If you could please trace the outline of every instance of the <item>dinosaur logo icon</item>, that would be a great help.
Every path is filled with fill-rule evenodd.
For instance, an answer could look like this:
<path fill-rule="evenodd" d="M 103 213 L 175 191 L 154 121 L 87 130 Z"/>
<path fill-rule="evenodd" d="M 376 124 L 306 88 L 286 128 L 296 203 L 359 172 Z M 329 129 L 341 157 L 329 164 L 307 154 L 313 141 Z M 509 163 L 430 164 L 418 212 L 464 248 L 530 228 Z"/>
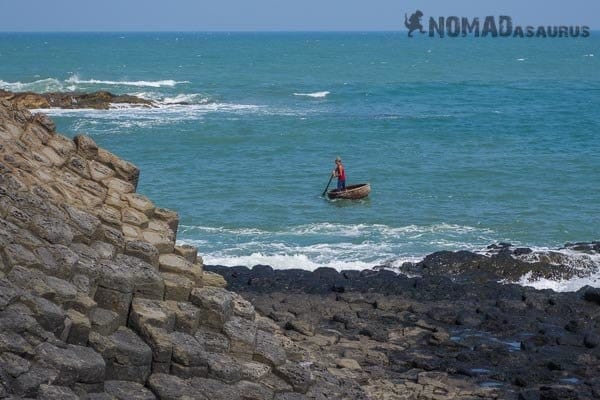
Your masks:
<path fill-rule="evenodd" d="M 406 12 L 405 15 L 405 21 L 404 23 L 407 29 L 409 30 L 408 35 L 409 37 L 413 37 L 412 34 L 413 31 L 417 30 L 421 33 L 425 33 L 425 32 L 421 23 L 421 18 L 422 18 L 424 14 L 419 10 L 416 11 L 416 12 L 412 14 L 410 18 L 408 18 Z"/>

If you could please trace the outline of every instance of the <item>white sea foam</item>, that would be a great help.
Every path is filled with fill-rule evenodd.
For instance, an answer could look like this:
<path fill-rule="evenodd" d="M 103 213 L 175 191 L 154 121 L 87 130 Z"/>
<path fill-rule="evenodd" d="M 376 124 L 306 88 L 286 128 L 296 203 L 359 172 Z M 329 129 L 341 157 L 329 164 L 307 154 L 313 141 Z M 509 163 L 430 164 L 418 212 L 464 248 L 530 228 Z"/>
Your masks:
<path fill-rule="evenodd" d="M 541 279 L 533 279 L 530 272 L 522 277 L 517 283 L 523 286 L 533 287 L 540 290 L 545 289 L 550 289 L 559 292 L 569 292 L 576 291 L 586 286 L 600 287 L 600 272 L 599 272 L 586 277 L 575 277 L 568 280 L 551 280 L 543 278 Z"/>
<path fill-rule="evenodd" d="M 43 93 L 61 91 L 72 91 L 81 90 L 83 86 L 88 86 L 92 85 L 101 86 L 123 86 L 146 87 L 158 88 L 165 87 L 173 87 L 177 85 L 189 83 L 189 81 L 162 80 L 152 81 L 141 80 L 135 81 L 124 80 L 120 81 L 92 79 L 80 79 L 77 75 L 74 75 L 64 80 L 53 78 L 48 78 L 40 79 L 29 82 L 20 82 L 22 81 L 9 82 L 0 79 L 0 88 L 11 91 L 20 92 L 30 91 L 39 93 Z"/>
<path fill-rule="evenodd" d="M 334 260 L 324 263 L 317 263 L 308 258 L 306 255 L 300 254 L 289 255 L 281 254 L 273 254 L 269 255 L 260 253 L 254 253 L 247 256 L 232 257 L 220 256 L 213 257 L 209 255 L 203 258 L 206 265 L 221 265 L 244 266 L 251 267 L 258 264 L 274 266 L 278 269 L 302 269 L 312 271 L 321 267 L 328 267 L 333 268 L 339 271 L 346 270 L 362 270 L 371 268 L 373 264 L 356 261 L 354 262 L 346 262 L 339 260 Z"/>
<path fill-rule="evenodd" d="M 426 241 L 435 241 L 440 249 L 470 249 L 469 240 L 463 236 L 485 237 L 481 244 L 490 243 L 491 239 L 487 238 L 491 231 L 472 227 L 449 224 L 436 224 L 428 226 L 409 225 L 402 227 L 392 227 L 381 224 L 361 224 L 315 223 L 296 226 L 289 229 L 272 231 L 253 228 L 240 228 L 189 226 L 180 226 L 180 237 L 183 243 L 193 244 L 204 250 L 203 256 L 206 264 L 217 264 L 230 266 L 243 265 L 250 267 L 257 264 L 267 264 L 279 269 L 294 268 L 313 270 L 319 267 L 330 267 L 338 270 L 351 269 L 368 269 L 378 265 L 397 270 L 404 262 L 419 262 L 427 253 L 414 254 L 413 242 Z M 444 237 L 443 241 L 438 239 L 439 234 Z"/>
<path fill-rule="evenodd" d="M 215 227 L 193 226 L 181 226 L 180 230 L 184 233 L 190 233 L 195 232 L 200 233 L 204 232 L 209 233 L 223 233 L 237 235 L 267 236 L 290 235 L 303 236 L 308 234 L 325 235 L 340 237 L 355 237 L 374 234 L 393 237 L 407 236 L 416 238 L 424 234 L 433 234 L 446 233 L 459 235 L 476 232 L 480 234 L 492 235 L 493 231 L 489 229 L 453 224 L 442 223 L 429 225 L 410 225 L 399 227 L 392 227 L 382 224 L 347 224 L 323 222 L 295 226 L 283 231 L 269 231 L 252 228 L 237 228 Z"/>
<path fill-rule="evenodd" d="M 128 81 L 124 80 L 120 81 L 106 80 L 91 79 L 85 80 L 80 79 L 76 74 L 65 80 L 66 83 L 77 84 L 107 85 L 135 86 L 138 87 L 151 87 L 155 88 L 164 87 L 174 87 L 175 85 L 182 84 L 191 83 L 188 81 L 163 80 L 151 81 L 140 80 L 138 81 Z"/>
<path fill-rule="evenodd" d="M 165 97 L 158 101 L 162 104 L 168 105 L 171 104 L 206 104 L 210 103 L 210 98 L 206 97 L 199 94 L 179 94 L 172 97 Z"/>
<path fill-rule="evenodd" d="M 44 92 L 61 91 L 65 90 L 65 86 L 63 82 L 53 78 L 46 78 L 44 79 L 37 80 L 30 82 L 7 82 L 0 79 L 0 88 L 6 90 L 18 92 L 24 92 L 28 91 L 44 93 Z"/>
<path fill-rule="evenodd" d="M 197 121 L 202 120 L 211 113 L 220 113 L 234 115 L 270 112 L 260 105 L 224 103 L 192 104 L 171 104 L 157 103 L 156 107 L 122 104 L 113 104 L 109 110 L 83 109 L 63 109 L 55 108 L 30 110 L 34 112 L 41 112 L 52 116 L 69 117 L 74 118 L 73 124 L 76 130 L 86 131 L 92 134 L 126 134 L 134 132 L 131 128 L 150 128 L 160 126 L 172 125 L 182 121 Z"/>
<path fill-rule="evenodd" d="M 405 262 L 418 263 L 428 254 L 441 250 L 467 250 L 490 256 L 494 252 L 486 247 L 492 242 L 506 241 L 496 237 L 494 230 L 454 224 L 411 225 L 396 227 L 379 224 L 364 224 L 316 223 L 296 226 L 281 230 L 267 230 L 251 228 L 180 226 L 180 242 L 196 245 L 202 250 L 205 263 L 232 266 L 242 265 L 249 267 L 259 264 L 265 264 L 277 269 L 297 268 L 311 270 L 321 267 L 330 267 L 338 270 L 369 269 L 377 266 L 401 272 Z M 533 280 L 531 274 L 524 275 L 517 283 L 542 289 L 549 288 L 558 291 L 574 291 L 586 285 L 600 287 L 600 254 L 589 254 L 567 249 L 554 250 L 546 248 L 533 248 L 531 253 L 515 257 L 525 262 L 552 262 L 569 266 L 575 270 L 577 277 L 563 281 L 553 281 L 545 279 Z"/>
<path fill-rule="evenodd" d="M 307 93 L 292 93 L 296 96 L 304 96 L 314 98 L 324 98 L 331 93 L 328 91 L 317 91 L 319 92 Z"/>
<path fill-rule="evenodd" d="M 109 119 L 117 117 L 128 118 L 133 119 L 148 118 L 152 119 L 173 116 L 175 120 L 179 120 L 201 115 L 210 112 L 226 112 L 253 111 L 262 109 L 263 107 L 259 105 L 226 103 L 189 104 L 167 103 L 157 103 L 156 107 L 152 107 L 118 103 L 120 104 L 111 104 L 111 108 L 107 110 L 87 109 L 62 109 L 58 108 L 40 109 L 33 109 L 32 112 L 41 112 L 53 116 L 76 116 L 90 118 Z"/>

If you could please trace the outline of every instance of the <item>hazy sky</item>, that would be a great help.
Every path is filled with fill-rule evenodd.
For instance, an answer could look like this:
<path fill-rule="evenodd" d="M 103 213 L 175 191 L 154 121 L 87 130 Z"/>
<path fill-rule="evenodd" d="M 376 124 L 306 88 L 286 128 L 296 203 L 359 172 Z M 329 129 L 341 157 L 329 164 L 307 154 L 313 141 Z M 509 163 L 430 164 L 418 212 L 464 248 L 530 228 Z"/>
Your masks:
<path fill-rule="evenodd" d="M 425 13 L 424 23 L 432 16 L 484 17 L 488 15 L 511 15 L 516 25 L 587 25 L 594 29 L 600 29 L 600 1 L 595 0 L 434 0 L 250 0 L 80 0 L 0 0 L 0 31 L 203 31 L 342 30 L 360 31 L 383 30 L 403 30 L 404 13 L 412 14 L 417 8 Z"/>

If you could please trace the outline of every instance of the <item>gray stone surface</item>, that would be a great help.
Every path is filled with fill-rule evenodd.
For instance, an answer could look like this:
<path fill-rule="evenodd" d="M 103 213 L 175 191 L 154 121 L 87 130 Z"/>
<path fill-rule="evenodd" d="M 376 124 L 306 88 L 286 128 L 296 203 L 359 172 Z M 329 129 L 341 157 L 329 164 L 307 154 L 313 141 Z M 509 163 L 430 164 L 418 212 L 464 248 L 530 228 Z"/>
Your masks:
<path fill-rule="evenodd" d="M 105 392 L 119 400 L 155 400 L 156 396 L 148 389 L 138 383 L 129 381 L 109 380 L 104 383 L 104 388 Z"/>
<path fill-rule="evenodd" d="M 201 311 L 201 320 L 206 324 L 218 328 L 224 325 L 224 324 L 231 316 L 233 312 L 233 296 L 231 293 L 224 289 L 212 287 L 204 287 L 200 288 L 195 288 L 190 295 L 190 301 L 195 305 L 199 307 Z"/>
<path fill-rule="evenodd" d="M 89 341 L 90 345 L 103 357 L 107 365 L 106 378 L 114 380 L 127 380 L 141 383 L 145 382 L 151 371 L 152 355 L 152 350 L 142 339 L 130 330 L 121 326 L 118 330 L 109 336 L 103 336 L 96 333 L 90 334 Z"/>
<path fill-rule="evenodd" d="M 157 395 L 160 400 L 177 400 L 181 399 L 200 400 L 209 400 L 210 398 L 205 395 L 206 392 L 198 389 L 192 386 L 185 380 L 176 376 L 158 373 L 160 374 L 152 374 L 148 381 L 149 388 Z"/>
<path fill-rule="evenodd" d="M 88 383 L 95 383 L 104 381 L 106 364 L 100 355 L 90 348 L 81 346 L 67 345 L 63 348 L 58 347 L 46 342 L 39 345 L 36 349 L 36 361 L 42 365 L 56 370 L 58 374 L 55 383 L 70 386 L 77 382 Z"/>
<path fill-rule="evenodd" d="M 91 329 L 96 332 L 104 336 L 109 336 L 118 329 L 119 325 L 119 316 L 116 312 L 102 308 L 94 308 L 90 313 L 90 317 Z"/>
<path fill-rule="evenodd" d="M 37 398 L 39 400 L 79 400 L 79 396 L 76 395 L 70 388 L 63 386 L 58 386 L 40 385 Z"/>

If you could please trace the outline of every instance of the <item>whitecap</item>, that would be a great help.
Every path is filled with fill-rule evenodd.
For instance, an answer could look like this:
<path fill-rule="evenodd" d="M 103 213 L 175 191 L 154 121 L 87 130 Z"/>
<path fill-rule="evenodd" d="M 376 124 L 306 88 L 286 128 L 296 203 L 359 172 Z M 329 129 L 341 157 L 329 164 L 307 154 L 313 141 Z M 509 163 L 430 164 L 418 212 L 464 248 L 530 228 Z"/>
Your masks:
<path fill-rule="evenodd" d="M 208 104 L 210 101 L 210 99 L 206 97 L 199 94 L 179 94 L 172 97 L 166 97 L 158 101 L 162 104 L 168 105 L 171 104 Z"/>
<path fill-rule="evenodd" d="M 532 278 L 532 274 L 528 273 L 521 277 L 517 283 L 523 286 L 532 287 L 539 290 L 550 289 L 559 292 L 574 292 L 586 286 L 600 287 L 600 272 L 586 277 L 577 277 L 566 280 L 552 280 L 544 278 L 540 278 L 536 279 Z"/>
<path fill-rule="evenodd" d="M 27 91 L 44 93 L 45 92 L 56 91 L 60 91 L 64 90 L 64 84 L 60 81 L 54 78 L 47 78 L 29 82 L 7 82 L 0 79 L 0 88 L 3 89 L 15 92 L 25 92 Z"/>
<path fill-rule="evenodd" d="M 418 262 L 427 255 L 426 248 L 420 253 L 412 247 L 415 242 L 429 242 L 429 248 L 456 250 L 460 249 L 473 250 L 473 240 L 478 241 L 478 246 L 492 242 L 491 231 L 474 227 L 451 224 L 437 224 L 426 226 L 412 225 L 393 227 L 382 224 L 346 224 L 323 222 L 295 226 L 283 229 L 268 230 L 255 228 L 233 227 L 180 226 L 180 240 L 184 243 L 192 244 L 204 249 L 202 254 L 207 264 L 216 264 L 229 266 L 244 265 L 250 267 L 257 264 L 267 264 L 277 269 L 296 268 L 311 270 L 321 267 L 330 267 L 337 270 L 350 269 L 368 269 L 378 266 L 398 271 L 405 262 Z"/>
<path fill-rule="evenodd" d="M 131 81 L 127 81 L 123 80 L 121 81 L 105 80 L 91 79 L 85 80 L 80 79 L 77 75 L 73 75 L 64 82 L 68 83 L 81 84 L 106 85 L 120 85 L 125 86 L 148 87 L 153 87 L 157 88 L 162 87 L 173 87 L 179 84 L 183 84 L 190 83 L 189 81 L 177 81 L 169 79 L 167 80 L 147 81 L 145 80 Z"/>
<path fill-rule="evenodd" d="M 325 98 L 326 96 L 330 94 L 330 92 L 328 91 L 317 91 L 319 92 L 305 93 L 292 93 L 296 96 L 302 96 L 314 98 Z"/>

